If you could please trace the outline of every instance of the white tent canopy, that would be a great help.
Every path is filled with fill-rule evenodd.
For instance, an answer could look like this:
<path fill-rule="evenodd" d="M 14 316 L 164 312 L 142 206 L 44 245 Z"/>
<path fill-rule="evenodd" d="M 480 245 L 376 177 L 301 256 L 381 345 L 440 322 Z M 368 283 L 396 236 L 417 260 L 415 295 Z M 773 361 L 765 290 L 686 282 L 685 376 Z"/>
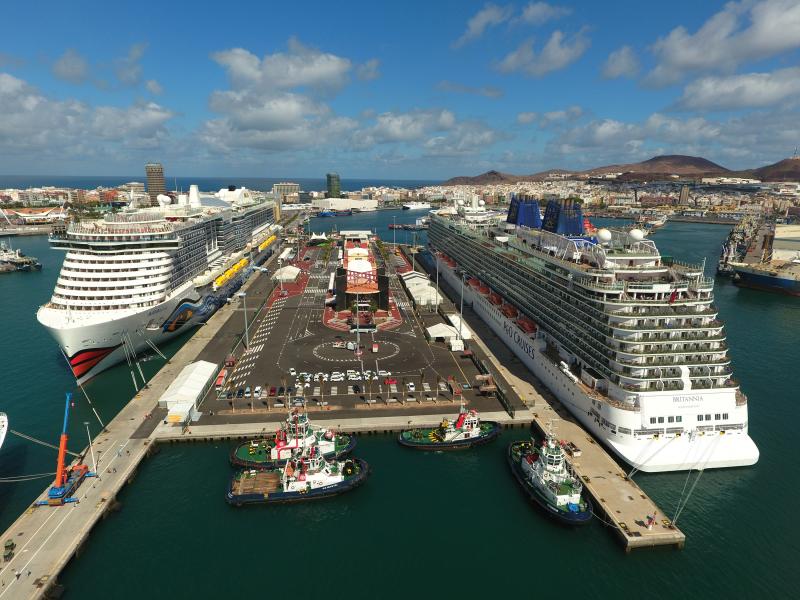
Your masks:
<path fill-rule="evenodd" d="M 159 408 L 165 408 L 169 410 L 168 420 L 172 422 L 183 422 L 189 414 L 195 410 L 198 401 L 202 399 L 212 383 L 218 368 L 216 364 L 206 361 L 197 361 L 186 366 L 168 387 L 159 399 Z"/>
<path fill-rule="evenodd" d="M 446 341 L 458 338 L 458 331 L 450 325 L 442 323 L 439 323 L 427 328 L 428 337 L 433 340 L 438 339 L 442 339 Z"/>
<path fill-rule="evenodd" d="M 300 274 L 300 269 L 292 265 L 288 265 L 276 270 L 272 278 L 276 281 L 289 282 L 294 282 Z"/>

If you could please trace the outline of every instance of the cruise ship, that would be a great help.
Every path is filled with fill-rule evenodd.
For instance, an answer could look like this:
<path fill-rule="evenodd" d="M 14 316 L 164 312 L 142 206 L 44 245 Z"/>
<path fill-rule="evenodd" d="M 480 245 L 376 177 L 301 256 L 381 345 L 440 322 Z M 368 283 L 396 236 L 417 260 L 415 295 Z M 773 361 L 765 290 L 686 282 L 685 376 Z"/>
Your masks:
<path fill-rule="evenodd" d="M 130 360 L 143 350 L 157 350 L 159 344 L 194 325 L 203 323 L 238 289 L 256 266 L 274 251 L 278 236 L 273 203 L 257 199 L 249 189 L 232 187 L 213 194 L 202 194 L 194 184 L 188 194 L 180 194 L 174 204 L 169 196 L 159 195 L 159 206 L 132 208 L 108 214 L 101 220 L 73 222 L 53 228 L 49 241 L 52 247 L 67 252 L 50 301 L 38 309 L 37 318 L 59 344 L 77 380 L 82 383 L 122 360 Z"/>
<path fill-rule="evenodd" d="M 713 302 L 713 280 L 704 275 L 703 265 L 686 264 L 661 255 L 653 241 L 644 238 L 642 231 L 594 230 L 582 215 L 580 205 L 571 201 L 548 201 L 542 218 L 537 200 L 513 197 L 507 217 L 488 212 L 477 199 L 456 203 L 453 210 L 430 215 L 429 243 L 438 261 L 440 275 L 456 290 L 463 289 L 464 299 L 526 366 L 591 433 L 635 469 L 654 472 L 753 465 L 758 459 L 759 451 L 748 434 L 748 403 L 732 373 L 724 328 Z"/>

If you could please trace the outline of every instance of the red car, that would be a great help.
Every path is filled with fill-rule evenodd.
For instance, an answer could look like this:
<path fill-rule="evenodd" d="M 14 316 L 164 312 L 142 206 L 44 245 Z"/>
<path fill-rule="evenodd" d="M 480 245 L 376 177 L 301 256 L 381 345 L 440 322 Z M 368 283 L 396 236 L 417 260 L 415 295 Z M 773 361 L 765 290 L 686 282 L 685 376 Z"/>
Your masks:
<path fill-rule="evenodd" d="M 276 396 L 276 391 L 277 393 L 276 387 L 271 387 L 269 391 L 269 396 L 272 397 Z"/>
<path fill-rule="evenodd" d="M 387 385 L 397 384 L 398 382 L 396 378 L 392 377 L 388 378 L 387 377 L 384 381 L 384 384 Z"/>

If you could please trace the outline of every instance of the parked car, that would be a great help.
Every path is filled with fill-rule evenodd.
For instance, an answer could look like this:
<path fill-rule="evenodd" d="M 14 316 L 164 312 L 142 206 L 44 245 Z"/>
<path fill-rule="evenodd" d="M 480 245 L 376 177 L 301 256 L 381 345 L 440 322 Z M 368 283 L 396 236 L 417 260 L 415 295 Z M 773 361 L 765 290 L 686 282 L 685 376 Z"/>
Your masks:
<path fill-rule="evenodd" d="M 290 376 L 296 376 L 297 373 L 295 368 L 293 367 L 289 369 L 289 372 Z"/>
<path fill-rule="evenodd" d="M 384 379 L 384 384 L 386 385 L 390 385 L 397 384 L 398 382 L 396 378 L 392 377 L 386 377 L 388 378 Z"/>
<path fill-rule="evenodd" d="M 279 395 L 283 395 L 285 391 L 285 388 L 282 386 L 278 388 L 277 394 Z"/>
<path fill-rule="evenodd" d="M 276 387 L 272 386 L 271 388 L 270 386 L 269 395 L 271 397 L 275 397 L 277 392 L 277 391 Z"/>
<path fill-rule="evenodd" d="M 253 393 L 253 397 L 256 398 L 260 398 L 262 394 L 262 386 L 256 386 Z"/>
<path fill-rule="evenodd" d="M 352 385 L 354 393 L 360 393 L 361 389 L 359 385 L 357 384 Z"/>
<path fill-rule="evenodd" d="M 248 386 L 245 388 L 244 397 L 249 398 L 251 397 L 251 390 L 250 386 Z"/>
<path fill-rule="evenodd" d="M 236 398 L 242 398 L 244 395 L 244 388 L 240 387 L 237 391 L 236 394 Z"/>
<path fill-rule="evenodd" d="M 228 391 L 226 394 L 226 399 L 230 399 L 234 396 L 234 392 L 232 390 L 228 390 Z"/>
<path fill-rule="evenodd" d="M 408 382 L 407 384 L 407 388 L 409 392 L 414 392 L 415 390 L 415 383 L 413 382 Z"/>

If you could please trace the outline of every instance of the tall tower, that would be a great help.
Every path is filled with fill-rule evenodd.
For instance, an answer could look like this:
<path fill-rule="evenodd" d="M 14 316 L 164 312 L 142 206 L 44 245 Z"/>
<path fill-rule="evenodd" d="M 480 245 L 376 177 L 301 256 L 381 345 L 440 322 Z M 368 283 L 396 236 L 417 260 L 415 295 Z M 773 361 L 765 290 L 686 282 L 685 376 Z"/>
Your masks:
<path fill-rule="evenodd" d="M 340 179 L 338 173 L 333 172 L 326 175 L 327 183 L 327 191 L 326 196 L 329 198 L 339 198 L 341 194 L 341 190 Z"/>
<path fill-rule="evenodd" d="M 164 174 L 162 165 L 159 163 L 147 163 L 145 167 L 147 182 L 147 190 L 150 200 L 149 204 L 152 206 L 158 206 L 157 195 L 166 193 Z"/>

